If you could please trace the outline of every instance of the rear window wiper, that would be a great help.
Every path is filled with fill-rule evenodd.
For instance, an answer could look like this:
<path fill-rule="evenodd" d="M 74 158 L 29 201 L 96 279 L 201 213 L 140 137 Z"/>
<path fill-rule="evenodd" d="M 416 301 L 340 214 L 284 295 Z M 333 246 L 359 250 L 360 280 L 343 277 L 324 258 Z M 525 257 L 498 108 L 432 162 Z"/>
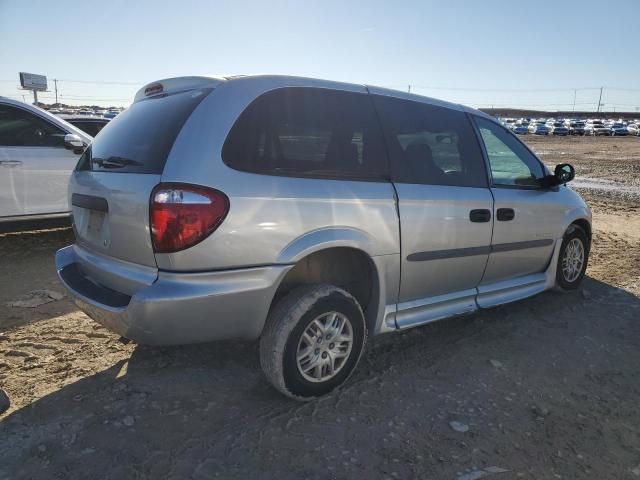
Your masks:
<path fill-rule="evenodd" d="M 101 158 L 92 158 L 92 161 L 102 168 L 122 168 L 126 166 L 145 166 L 142 162 L 137 161 L 123 157 L 117 156 L 112 156 L 105 159 Z"/>

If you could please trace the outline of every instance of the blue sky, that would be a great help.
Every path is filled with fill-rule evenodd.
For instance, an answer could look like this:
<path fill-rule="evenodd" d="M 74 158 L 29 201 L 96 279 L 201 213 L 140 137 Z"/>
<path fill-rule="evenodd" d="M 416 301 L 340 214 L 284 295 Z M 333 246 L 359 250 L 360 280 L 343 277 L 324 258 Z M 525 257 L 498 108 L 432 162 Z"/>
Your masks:
<path fill-rule="evenodd" d="M 603 101 L 605 109 L 632 110 L 640 107 L 640 63 L 638 59 L 640 0 L 617 0 L 610 4 L 601 0 L 475 1 L 292 1 L 178 1 L 55 1 L 0 0 L 0 95 L 19 97 L 27 92 L 17 90 L 19 70 L 58 78 L 61 102 L 127 105 L 140 85 L 164 77 L 197 74 L 286 73 L 406 89 L 410 83 L 414 92 L 476 106 L 506 105 L 556 109 L 571 108 L 576 87 L 576 108 L 595 109 L 599 90 L 582 88 L 605 86 Z M 51 93 L 41 95 L 42 101 L 52 101 Z M 115 83 L 81 83 L 89 80 Z"/>

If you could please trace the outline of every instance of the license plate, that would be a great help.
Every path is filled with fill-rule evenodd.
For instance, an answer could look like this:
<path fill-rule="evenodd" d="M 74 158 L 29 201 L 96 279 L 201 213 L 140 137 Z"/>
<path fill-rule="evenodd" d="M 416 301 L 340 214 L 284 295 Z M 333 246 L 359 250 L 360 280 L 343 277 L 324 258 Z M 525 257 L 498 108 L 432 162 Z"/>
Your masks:
<path fill-rule="evenodd" d="M 90 238 L 95 238 L 100 237 L 102 229 L 105 214 L 103 212 L 95 211 L 90 211 L 89 216 L 89 220 L 87 226 L 87 236 Z"/>

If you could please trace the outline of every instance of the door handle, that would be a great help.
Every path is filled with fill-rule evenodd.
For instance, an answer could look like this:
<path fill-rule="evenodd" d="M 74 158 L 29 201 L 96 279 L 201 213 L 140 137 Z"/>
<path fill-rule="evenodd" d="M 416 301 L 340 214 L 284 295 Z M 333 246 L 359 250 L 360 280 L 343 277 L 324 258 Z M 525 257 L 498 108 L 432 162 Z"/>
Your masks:
<path fill-rule="evenodd" d="M 0 166 L 11 167 L 15 167 L 23 164 L 23 162 L 22 161 L 12 160 L 0 160 Z"/>
<path fill-rule="evenodd" d="M 491 214 L 490 210 L 486 209 L 475 209 L 470 211 L 469 216 L 470 222 L 481 223 L 489 222 L 491 219 Z"/>
<path fill-rule="evenodd" d="M 515 217 L 515 213 L 514 209 L 510 208 L 501 208 L 497 209 L 497 220 L 500 221 L 510 221 L 514 219 Z"/>

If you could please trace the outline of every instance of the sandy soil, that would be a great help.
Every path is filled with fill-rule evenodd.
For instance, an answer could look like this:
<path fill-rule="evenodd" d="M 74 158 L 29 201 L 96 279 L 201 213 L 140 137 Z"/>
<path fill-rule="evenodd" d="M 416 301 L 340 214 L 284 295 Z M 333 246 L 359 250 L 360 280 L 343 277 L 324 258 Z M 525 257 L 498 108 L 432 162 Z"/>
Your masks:
<path fill-rule="evenodd" d="M 119 338 L 91 321 L 65 298 L 33 308 L 9 307 L 7 303 L 35 290 L 63 291 L 56 281 L 52 257 L 55 250 L 73 241 L 69 230 L 0 235 L 0 386 L 10 396 L 11 406 L 0 418 L 0 478 L 277 478 L 281 479 L 362 478 L 497 479 L 640 479 L 640 189 L 622 192 L 599 188 L 582 190 L 594 210 L 594 245 L 583 290 L 567 294 L 548 292 L 522 302 L 374 340 L 354 376 L 344 388 L 316 402 L 302 404 L 285 399 L 269 386 L 260 371 L 256 345 L 231 342 L 167 348 L 152 348 L 120 343 Z M 527 141 L 550 165 L 564 161 L 575 164 L 579 177 L 613 181 L 627 187 L 640 185 L 640 138 L 552 138 L 526 137 Z"/>

